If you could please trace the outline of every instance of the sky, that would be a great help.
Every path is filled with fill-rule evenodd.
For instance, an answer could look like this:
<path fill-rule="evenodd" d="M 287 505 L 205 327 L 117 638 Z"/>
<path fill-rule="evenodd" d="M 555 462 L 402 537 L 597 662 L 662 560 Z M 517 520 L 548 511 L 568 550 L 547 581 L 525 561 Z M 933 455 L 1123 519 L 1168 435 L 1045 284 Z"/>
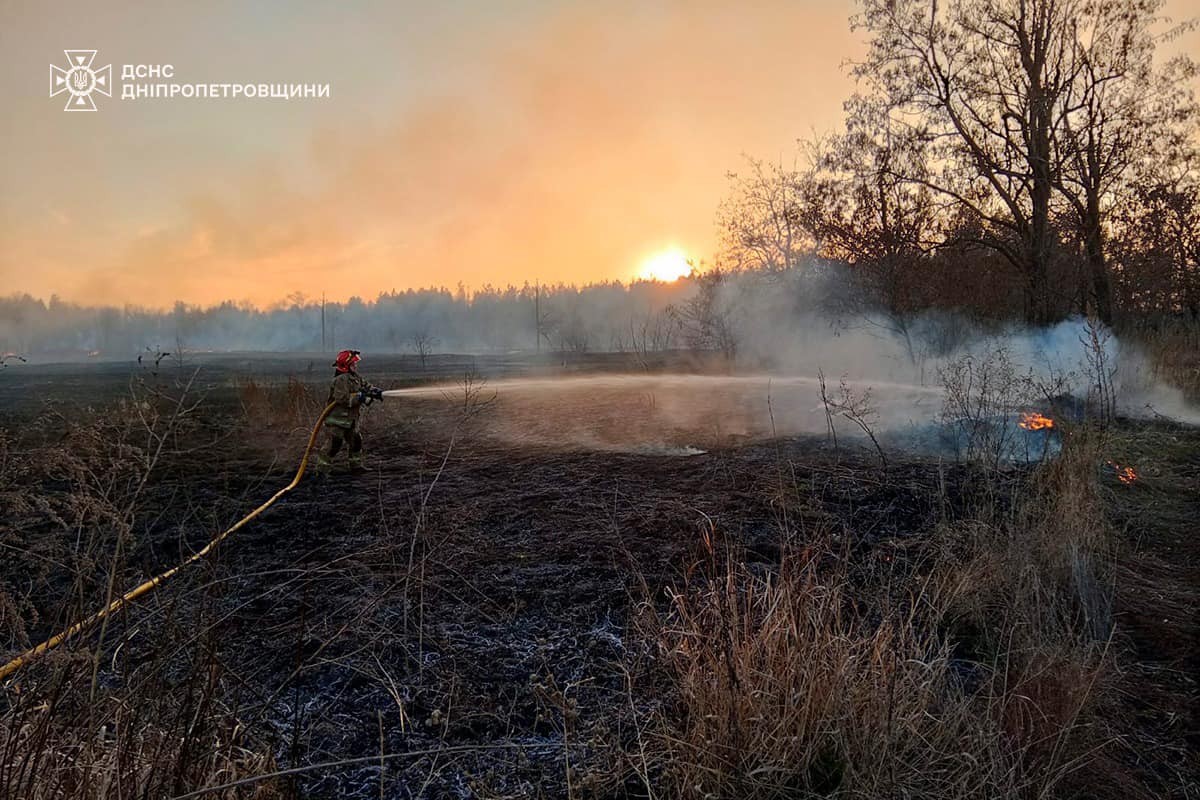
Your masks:
<path fill-rule="evenodd" d="M 339 300 L 414 287 L 628 280 L 664 251 L 709 259 L 716 248 L 715 210 L 746 155 L 789 163 L 797 157 L 796 139 L 837 129 L 844 99 L 855 89 L 846 64 L 864 53 L 863 34 L 850 32 L 851 0 L 590 0 L 467 0 L 366 2 L 155 3 L 0 0 L 0 296 L 20 292 L 84 303 L 160 307 L 234 300 L 269 306 L 294 293 Z M 95 113 L 64 113 L 64 96 L 49 98 L 48 65 L 66 65 L 64 49 L 98 49 L 94 67 L 112 63 L 117 86 L 123 64 L 172 64 L 177 83 L 328 83 L 331 96 L 318 99 L 123 99 L 95 95 Z M 1178 19 L 1200 15 L 1200 0 L 1168 0 L 1167 13 Z M 1192 33 L 1172 46 L 1200 56 L 1200 34 Z"/>

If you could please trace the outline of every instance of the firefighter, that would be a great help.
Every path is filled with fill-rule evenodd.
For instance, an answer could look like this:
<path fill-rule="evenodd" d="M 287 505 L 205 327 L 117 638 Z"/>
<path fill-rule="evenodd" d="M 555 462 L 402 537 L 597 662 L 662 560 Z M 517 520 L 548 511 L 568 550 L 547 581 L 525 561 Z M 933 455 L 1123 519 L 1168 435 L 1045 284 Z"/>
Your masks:
<path fill-rule="evenodd" d="M 358 422 L 362 406 L 374 399 L 382 399 L 382 391 L 364 381 L 355 368 L 360 359 L 360 350 L 342 350 L 333 364 L 335 372 L 331 385 L 327 402 L 336 404 L 325 420 L 325 425 L 330 435 L 328 451 L 318 454 L 317 475 L 327 475 L 332 466 L 332 462 L 344 444 L 348 447 L 349 461 L 352 472 L 358 474 L 366 471 L 363 461 L 362 437 L 358 430 Z"/>

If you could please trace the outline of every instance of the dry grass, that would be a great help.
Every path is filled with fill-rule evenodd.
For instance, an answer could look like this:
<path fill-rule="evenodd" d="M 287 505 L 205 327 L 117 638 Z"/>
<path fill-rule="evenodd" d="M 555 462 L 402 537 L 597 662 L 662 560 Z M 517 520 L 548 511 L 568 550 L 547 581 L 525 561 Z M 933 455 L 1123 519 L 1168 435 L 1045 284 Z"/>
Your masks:
<path fill-rule="evenodd" d="M 219 705 L 215 670 L 189 675 L 181 686 L 143 686 L 134 690 L 104 691 L 96 698 L 87 658 L 58 657 L 46 677 L 22 686 L 0 721 L 0 796 L 33 800 L 114 800 L 134 797 L 159 798 L 226 783 L 245 776 L 272 771 L 273 757 L 248 746 L 236 717 Z M 280 798 L 278 783 L 266 781 L 248 789 L 213 792 L 213 798 Z"/>
<path fill-rule="evenodd" d="M 238 380 L 236 388 L 240 405 L 247 420 L 251 420 L 257 426 L 288 429 L 308 424 L 321 409 L 322 405 L 315 390 L 294 376 L 289 376 L 286 383 L 282 385 L 261 384 L 249 375 Z"/>
<path fill-rule="evenodd" d="M 1014 503 L 998 504 L 1001 491 L 980 491 L 988 503 L 944 524 L 912 553 L 915 569 L 867 581 L 850 569 L 852 555 L 821 545 L 785 552 L 778 568 L 748 564 L 709 530 L 705 552 L 663 616 L 650 614 L 647 631 L 656 641 L 676 705 L 657 720 L 665 796 L 685 798 L 834 796 L 841 797 L 1014 798 L 1064 796 L 1078 783 L 1081 769 L 1099 764 L 1112 736 L 1100 720 L 1116 675 L 1109 645 L 1112 632 L 1110 560 L 1111 541 L 1098 496 L 1095 439 L 1079 431 L 1058 459 L 1035 470 Z"/>
<path fill-rule="evenodd" d="M 85 640 L 74 641 L 6 682 L 0 695 L 0 797 L 28 800 L 147 798 L 167 797 L 270 769 L 274 760 L 248 738 L 235 713 L 221 704 L 227 681 L 216 654 L 218 643 L 209 635 L 205 604 L 199 604 L 193 617 L 176 619 L 170 606 L 159 608 L 164 616 L 146 629 L 107 620 Z M 98 414 L 45 418 L 46 433 L 35 431 L 16 458 L 8 436 L 0 436 L 0 500 L 10 512 L 0 522 L 0 546 L 24 571 L 5 570 L 0 588 L 0 642 L 6 655 L 15 655 L 32 645 L 30 627 L 57 630 L 119 594 L 127 578 L 138 574 L 139 534 L 152 524 L 165 501 L 183 509 L 182 525 L 199 514 L 191 500 L 176 490 L 165 497 L 154 491 L 159 480 L 170 484 L 205 445 L 194 418 L 199 401 L 190 396 L 187 382 L 172 386 L 137 382 L 129 397 Z M 225 798 L 278 796 L 269 781 L 256 790 L 212 795 Z M 103 652 L 122 668 L 110 674 Z"/>
<path fill-rule="evenodd" d="M 974 712 L 971 699 L 958 685 L 946 643 L 921 631 L 908 615 L 872 622 L 849 612 L 851 590 L 842 578 L 820 576 L 814 562 L 789 554 L 777 575 L 760 575 L 734 560 L 677 596 L 658 634 L 666 669 L 678 688 L 679 729 L 668 723 L 660 736 L 666 781 L 672 796 L 773 798 L 809 795 L 967 797 L 1010 795 L 1012 767 L 1001 759 L 999 726 Z"/>
<path fill-rule="evenodd" d="M 789 545 L 776 563 L 752 562 L 716 528 L 706 527 L 700 554 L 667 602 L 642 605 L 639 631 L 652 642 L 658 683 L 629 688 L 631 709 L 635 692 L 655 694 L 652 719 L 637 711 L 637 741 L 592 785 L 572 771 L 576 683 L 546 684 L 537 699 L 560 719 L 568 796 L 621 786 L 631 765 L 659 798 L 895 797 L 960 798 L 1137 797 L 1109 756 L 1126 735 L 1115 705 L 1124 680 L 1113 603 L 1119 539 L 1106 509 L 1113 489 L 1103 470 L 1106 458 L 1133 459 L 1133 445 L 1114 432 L 1067 427 L 1062 454 L 1026 472 L 990 466 L 980 470 L 969 508 L 942 497 L 943 518 L 933 530 L 895 549 L 904 563 L 882 573 L 861 570 L 863 555 L 843 539 L 783 530 Z M 184 630 L 204 628 L 204 619 L 170 620 L 154 643 L 132 641 L 137 631 L 111 633 L 102 649 L 123 659 L 136 647 L 139 658 L 122 665 L 130 683 L 114 686 L 97 681 L 97 654 L 65 653 L 40 666 L 0 712 L 0 795 L 29 799 L 163 797 L 273 771 L 273 758 L 239 726 L 239 710 L 223 703 L 231 676 L 220 663 L 218 641 L 201 637 L 184 653 L 166 646 Z M 63 601 L 67 616 L 104 593 L 107 577 L 131 571 L 124 554 L 138 532 L 146 483 L 160 478 L 184 420 L 161 404 L 131 405 L 90 427 L 81 426 L 41 464 L 11 457 L 9 442 L 0 436 L 0 479 L 17 486 L 8 535 L 48 508 L 34 506 L 39 469 L 55 473 L 75 489 L 52 508 L 61 540 L 83 543 L 67 554 L 12 535 L 4 540 L 66 564 L 77 577 Z M 250 419 L 291 427 L 313 400 L 302 384 L 271 390 L 246 382 L 238 394 Z M 0 643 L 25 645 L 32 598 L 0 589 Z M 212 796 L 275 798 L 283 789 L 266 781 Z M 779 503 L 804 494 L 794 485 L 779 493 Z M 426 561 L 409 551 L 407 574 Z M 424 615 L 424 584 L 412 593 Z M 1184 521 L 1163 518 L 1163 526 L 1179 528 Z M 475 408 L 468 388 L 463 408 Z"/>
<path fill-rule="evenodd" d="M 1178 387 L 1193 402 L 1200 402 L 1200 320 L 1179 319 L 1145 320 L 1121 333 L 1143 351 L 1151 364 L 1151 377 Z"/>

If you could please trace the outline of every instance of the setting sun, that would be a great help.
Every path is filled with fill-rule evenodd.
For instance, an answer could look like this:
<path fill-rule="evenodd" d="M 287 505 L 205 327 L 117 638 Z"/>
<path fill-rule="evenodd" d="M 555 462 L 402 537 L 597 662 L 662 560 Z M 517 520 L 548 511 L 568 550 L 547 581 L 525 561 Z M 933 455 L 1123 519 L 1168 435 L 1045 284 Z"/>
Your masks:
<path fill-rule="evenodd" d="M 670 283 L 690 274 L 692 268 L 685 254 L 677 248 L 671 248 L 650 256 L 643 261 L 639 270 L 637 277 L 644 280 L 655 280 Z"/>

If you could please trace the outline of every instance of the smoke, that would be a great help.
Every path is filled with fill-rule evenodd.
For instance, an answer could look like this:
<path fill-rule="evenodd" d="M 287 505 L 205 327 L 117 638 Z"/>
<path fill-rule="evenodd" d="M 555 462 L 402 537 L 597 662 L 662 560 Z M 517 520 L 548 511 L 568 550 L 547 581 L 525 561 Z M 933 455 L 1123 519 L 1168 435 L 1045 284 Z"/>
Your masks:
<path fill-rule="evenodd" d="M 502 380 L 489 385 L 497 401 L 486 432 L 507 444 L 686 455 L 716 447 L 786 435 L 831 435 L 862 446 L 869 432 L 890 446 L 931 453 L 957 453 L 974 445 L 962 441 L 963 419 L 1001 431 L 992 444 L 1004 459 L 1038 459 L 1057 451 L 1057 430 L 1027 431 L 1018 426 L 1021 411 L 1036 409 L 1075 420 L 1088 413 L 1112 413 L 1146 420 L 1162 415 L 1183 422 L 1200 422 L 1200 416 L 1179 391 L 1159 381 L 1139 348 L 1123 345 L 1112 332 L 1084 318 L 1074 318 L 1041 330 L 1012 324 L 987 326 L 944 311 L 899 317 L 857 304 L 845 271 L 820 264 L 786 273 L 739 273 L 696 283 L 675 302 L 673 316 L 680 319 L 679 343 L 715 347 L 722 341 L 736 355 L 733 375 L 631 374 Z M 433 386 L 388 393 L 423 403 L 438 401 L 447 387 Z"/>
<path fill-rule="evenodd" d="M 967 358 L 979 362 L 1000 351 L 1014 364 L 1016 376 L 1033 387 L 1029 402 L 1059 394 L 1100 402 L 1100 395 L 1110 396 L 1115 413 L 1135 418 L 1167 416 L 1180 421 L 1196 422 L 1199 413 L 1179 389 L 1165 384 L 1140 346 L 1123 342 L 1102 324 L 1078 316 L 1038 330 L 1010 321 L 987 324 L 950 312 L 934 310 L 897 315 L 863 303 L 849 269 L 817 262 L 806 269 L 775 273 L 743 273 L 724 279 L 715 295 L 716 315 L 726 314 L 733 320 L 739 361 L 759 365 L 781 374 L 813 377 L 820 372 L 833 379 L 844 377 L 860 386 L 942 388 L 946 370 Z"/>
<path fill-rule="evenodd" d="M 472 294 L 435 289 L 381 295 L 373 301 L 332 302 L 324 307 L 326 352 L 349 345 L 369 352 L 417 352 L 419 338 L 435 352 L 527 354 L 540 346 L 565 363 L 585 361 L 589 352 L 622 352 L 637 374 L 495 382 L 498 402 L 489 431 L 502 440 L 543 446 L 678 453 L 782 435 L 835 433 L 845 441 L 869 432 L 903 447 L 943 451 L 945 426 L 978 408 L 1011 426 L 1021 408 L 1050 409 L 1064 397 L 1072 415 L 1092 407 L 1144 420 L 1160 416 L 1200 425 L 1200 412 L 1154 371 L 1152 358 L 1085 319 L 1072 319 L 1044 329 L 981 322 L 943 311 L 897 314 L 866 304 L 850 270 L 816 261 L 782 272 L 708 273 L 677 282 L 489 289 Z M 28 353 L 78 353 L 93 350 L 129 360 L 145 350 L 217 350 L 320 351 L 322 337 L 322 305 L 297 297 L 268 310 L 230 304 L 205 309 L 178 306 L 171 312 L 90 308 L 18 298 L 0 302 L 0 349 Z M 688 353 L 707 352 L 704 371 L 718 365 L 725 375 L 652 374 L 663 369 L 688 369 Z M 407 391 L 405 396 L 424 405 L 443 403 L 444 386 Z M 966 398 L 947 395 L 945 386 L 965 373 L 970 379 L 955 391 Z"/>
<path fill-rule="evenodd" d="M 467 13 L 462 4 L 371 3 L 352 12 L 314 3 L 268 33 L 272 46 L 228 48 L 228 32 L 246 23 L 244 10 L 224 3 L 198 14 L 180 7 L 106 4 L 106 13 L 47 14 L 34 2 L 22 13 L 5 10 L 6 119 L 22 121 L 0 129 L 6 191 L 0 198 L 0 274 L 3 284 L 45 296 L 56 291 L 72 300 L 169 307 L 176 298 L 209 304 L 226 297 L 264 304 L 294 288 L 343 300 L 357 291 L 368 297 L 396 286 L 502 283 L 517 274 L 568 281 L 630 275 L 651 251 L 674 242 L 697 254 L 712 249 L 712 204 L 741 151 L 774 152 L 792 147 L 795 131 L 836 126 L 851 81 L 835 64 L 863 47 L 847 31 L 845 10 L 816 4 L 622 0 L 603 3 L 503 3 Z M 227 80 L 236 75 L 333 83 L 333 98 L 319 103 L 172 103 L 170 137 L 156 126 L 101 113 L 95 129 L 67 128 L 45 114 L 44 98 L 27 91 L 29 65 L 44 63 L 72 27 L 128 54 L 154 52 L 171 41 L 184 80 Z M 821 81 L 796 81 L 805 73 L 822 74 Z"/>
<path fill-rule="evenodd" d="M 147 350 L 313 352 L 349 347 L 375 352 L 413 353 L 416 336 L 432 337 L 435 352 L 502 353 L 540 348 L 581 352 L 633 350 L 638 343 L 657 350 L 680 346 L 669 335 L 665 309 L 686 299 L 695 290 L 689 280 L 671 284 L 647 282 L 593 284 L 581 287 L 560 285 L 488 287 L 472 292 L 434 288 L 380 294 L 376 299 L 326 303 L 298 294 L 267 309 L 229 302 L 207 307 L 178 304 L 168 311 L 76 305 L 53 298 L 47 303 L 27 295 L 0 298 L 0 348 L 63 361 L 97 352 L 106 359 L 127 360 Z"/>

